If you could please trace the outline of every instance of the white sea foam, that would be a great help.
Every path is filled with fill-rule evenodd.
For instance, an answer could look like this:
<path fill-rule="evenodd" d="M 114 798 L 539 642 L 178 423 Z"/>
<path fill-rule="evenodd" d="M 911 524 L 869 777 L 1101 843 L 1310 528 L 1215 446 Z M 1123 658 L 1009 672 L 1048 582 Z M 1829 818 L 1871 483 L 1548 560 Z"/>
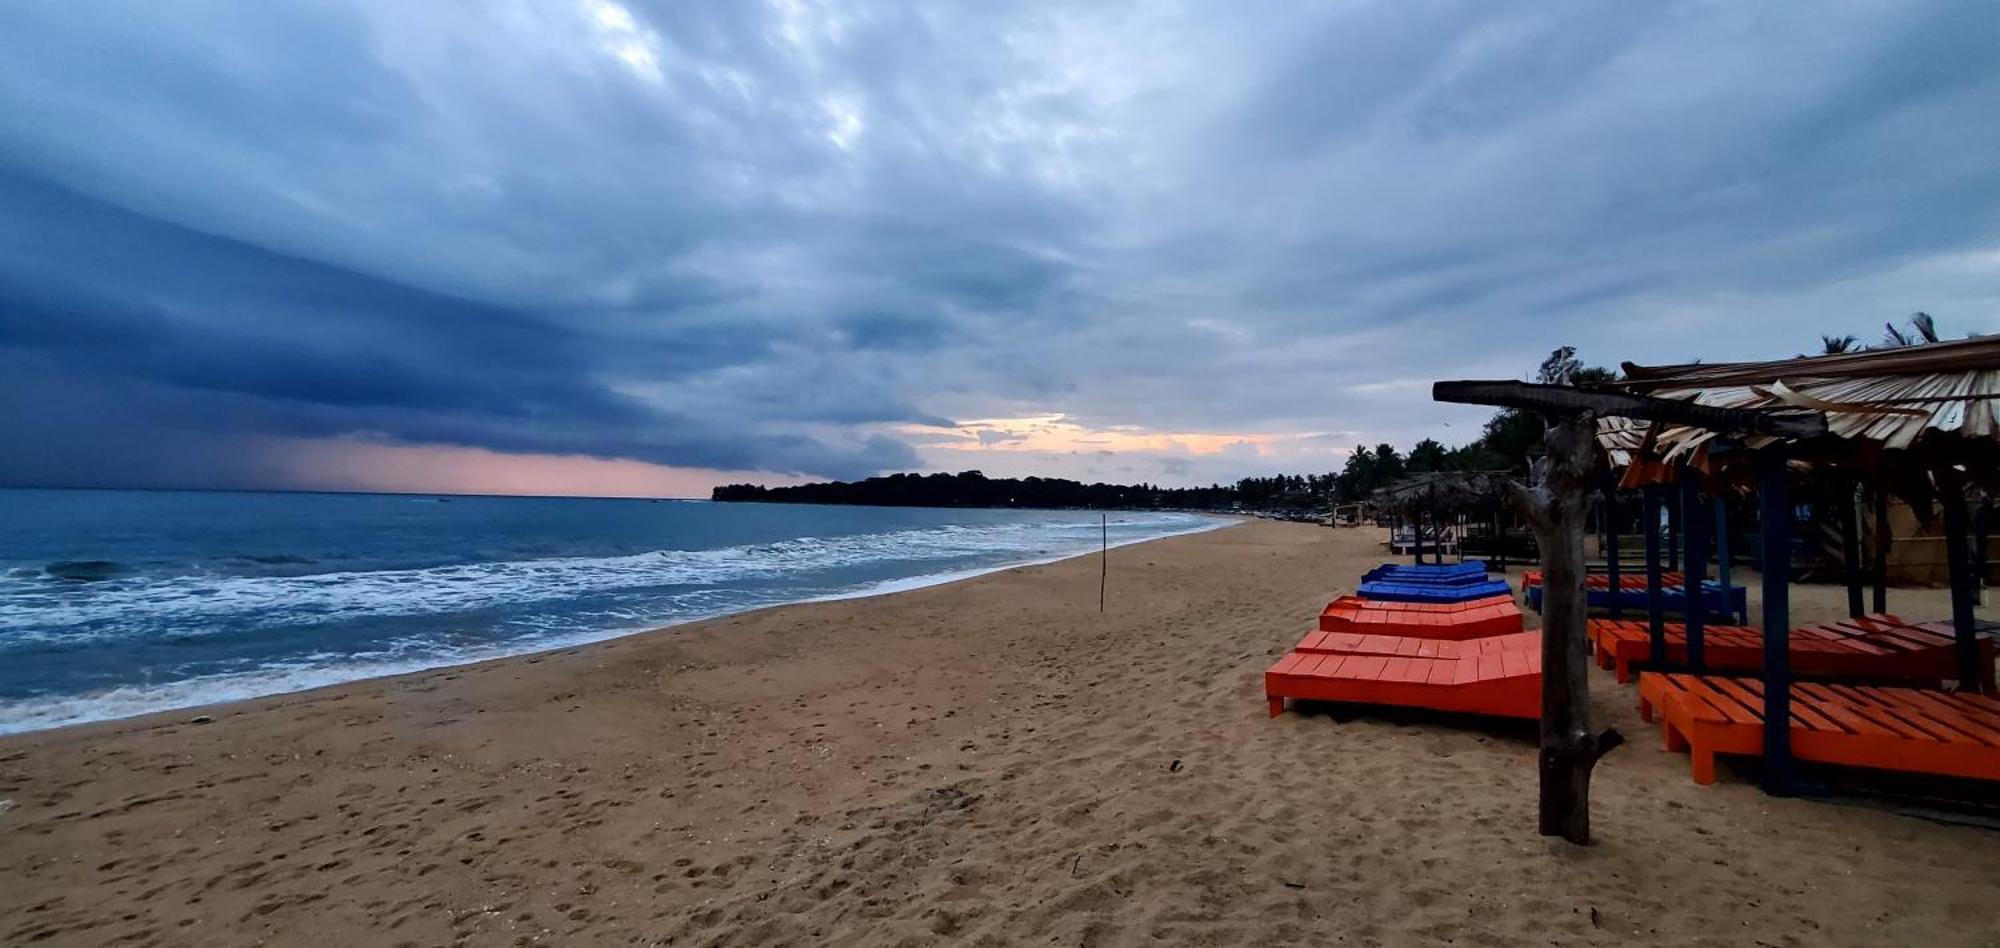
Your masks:
<path fill-rule="evenodd" d="M 1080 555 L 1097 549 L 1098 524 L 1015 523 L 975 527 L 957 526 L 831 539 L 803 538 L 767 545 L 622 557 L 557 559 L 381 573 L 340 573 L 298 577 L 183 578 L 97 591 L 84 603 L 29 610 L 17 601 L 0 604 L 0 634 L 60 636 L 63 624 L 46 631 L 9 623 L 46 622 L 52 610 L 73 626 L 89 623 L 207 619 L 271 608 L 295 618 L 308 609 L 330 618 L 454 611 L 631 587 L 720 584 L 877 562 L 885 558 L 918 563 L 988 553 L 1014 554 L 980 568 L 932 572 L 860 584 L 809 600 L 856 598 L 902 591 Z M 408 638 L 379 651 L 303 655 L 248 670 L 117 687 L 89 693 L 0 701 L 0 735 L 265 696 L 606 640 L 649 629 L 800 600 L 773 590 L 767 599 L 728 595 L 728 588 L 685 590 L 632 615 L 597 616 L 593 623 L 576 614 L 548 617 L 538 633 L 463 645 Z M 1221 518 L 1186 515 L 1127 522 L 1115 547 L 1227 526 Z"/>
<path fill-rule="evenodd" d="M 844 568 L 893 563 L 914 564 L 974 556 L 1034 558 L 1076 553 L 1096 540 L 1097 524 L 1019 522 L 977 526 L 955 525 L 828 538 L 804 537 L 767 544 L 687 551 L 659 551 L 615 557 L 577 557 L 443 566 L 423 569 L 323 573 L 294 576 L 185 576 L 110 580 L 85 586 L 41 583 L 0 596 L 0 633 L 14 643 L 117 639 L 172 625 L 177 637 L 197 637 L 231 619 L 262 616 L 274 625 L 335 622 L 375 617 L 438 614 L 576 598 L 596 593 L 684 586 L 713 587 L 780 578 L 803 578 Z M 1144 531 L 1143 539 L 1206 528 L 1216 521 L 1187 515 L 1170 515 L 1122 525 L 1123 529 Z"/>

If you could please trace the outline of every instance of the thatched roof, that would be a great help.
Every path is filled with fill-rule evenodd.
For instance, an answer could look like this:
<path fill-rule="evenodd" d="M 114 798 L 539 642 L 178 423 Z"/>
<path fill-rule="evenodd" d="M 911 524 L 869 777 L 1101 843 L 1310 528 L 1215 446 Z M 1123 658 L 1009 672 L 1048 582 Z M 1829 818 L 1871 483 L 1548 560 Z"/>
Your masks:
<path fill-rule="evenodd" d="M 1430 515 L 1485 514 L 1502 507 L 1502 485 L 1511 475 L 1504 471 L 1455 472 L 1420 473 L 1373 492 L 1368 501 L 1371 511 L 1405 516 L 1419 512 Z"/>
<path fill-rule="evenodd" d="M 1708 363 L 1657 366 L 1623 365 L 1625 378 L 1613 385 L 1631 392 L 1724 408 L 1809 410 L 1825 414 L 1829 436 L 1805 448 L 1804 455 L 1877 467 L 1891 463 L 1891 453 L 1919 453 L 1924 461 L 1969 463 L 2000 456 L 2000 336 L 1888 349 L 1760 362 Z M 1666 462 L 1691 457 L 1706 468 L 1706 448 L 1722 435 L 1709 430 L 1606 417 L 1599 421 L 1598 442 L 1618 465 L 1629 465 L 1635 459 Z M 1770 442 L 1770 437 L 1739 437 L 1734 440 L 1754 449 Z"/>

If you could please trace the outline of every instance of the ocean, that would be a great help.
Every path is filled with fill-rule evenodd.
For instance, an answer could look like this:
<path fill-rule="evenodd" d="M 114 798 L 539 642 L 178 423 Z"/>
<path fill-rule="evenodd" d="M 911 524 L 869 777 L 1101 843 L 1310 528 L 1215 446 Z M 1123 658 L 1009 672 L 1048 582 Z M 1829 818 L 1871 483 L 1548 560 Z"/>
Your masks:
<path fill-rule="evenodd" d="M 1092 551 L 1101 541 L 1097 512 L 848 507 L 599 499 L 280 493 L 0 490 L 0 734 L 278 693 L 570 645 L 781 603 L 889 592 Z M 1113 545 L 1215 528 L 1223 519 L 1186 513 L 1112 512 L 1108 530 Z"/>

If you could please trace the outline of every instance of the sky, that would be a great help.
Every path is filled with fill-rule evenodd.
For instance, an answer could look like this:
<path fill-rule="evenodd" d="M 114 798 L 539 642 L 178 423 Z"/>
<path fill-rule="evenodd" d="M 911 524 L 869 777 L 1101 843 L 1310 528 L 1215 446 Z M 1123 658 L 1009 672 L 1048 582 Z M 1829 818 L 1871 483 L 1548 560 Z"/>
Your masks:
<path fill-rule="evenodd" d="M 1982 3 L 972 2 L 609 0 L 81 3 L 14 0 L 0 10 L 0 484 L 696 496 L 722 481 L 778 483 L 940 469 L 1173 485 L 1338 469 L 1357 444 L 1471 441 L 1486 412 L 1429 400 L 1434 379 L 1522 377 L 1559 344 L 1598 364 L 1787 357 L 1924 309 L 1952 336 L 2000 327 L 2000 18 Z"/>

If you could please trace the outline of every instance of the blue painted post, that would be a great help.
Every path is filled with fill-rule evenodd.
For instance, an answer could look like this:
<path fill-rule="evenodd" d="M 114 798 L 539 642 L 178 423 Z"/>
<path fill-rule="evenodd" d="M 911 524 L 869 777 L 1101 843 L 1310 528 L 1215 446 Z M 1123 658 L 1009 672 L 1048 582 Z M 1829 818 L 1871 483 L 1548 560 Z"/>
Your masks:
<path fill-rule="evenodd" d="M 1947 464 L 1936 472 L 1944 523 L 1959 684 L 1960 691 L 1978 691 L 1985 677 L 1980 672 L 1975 626 L 1974 578 L 1969 556 L 1967 515 L 1962 475 Z"/>
<path fill-rule="evenodd" d="M 1734 604 L 1731 576 L 1732 556 L 1730 549 L 1727 503 L 1719 497 L 1714 500 L 1714 537 L 1718 570 L 1718 584 L 1722 592 L 1722 598 L 1725 603 Z M 1747 621 L 1747 616 L 1736 615 L 1732 610 L 1731 616 L 1739 622 Z"/>
<path fill-rule="evenodd" d="M 1692 466 L 1682 470 L 1681 496 L 1684 525 L 1684 580 L 1687 663 L 1691 671 L 1699 673 L 1705 668 L 1705 624 L 1707 605 L 1704 585 L 1707 559 L 1706 536 L 1707 516 Z"/>
<path fill-rule="evenodd" d="M 1847 589 L 1847 600 L 1850 617 L 1857 618 L 1863 615 L 1863 595 L 1859 543 L 1859 532 L 1856 525 L 1857 506 L 1855 502 L 1855 492 L 1853 483 L 1845 483 L 1835 510 L 1843 549 L 1843 567 Z"/>
<path fill-rule="evenodd" d="M 1793 786 L 1793 766 L 1790 748 L 1789 705 L 1790 674 L 1788 593 L 1792 512 L 1787 494 L 1788 472 L 1785 447 L 1781 442 L 1759 452 L 1760 510 L 1762 524 L 1763 640 L 1764 743 L 1763 788 L 1771 795 L 1787 795 Z"/>
<path fill-rule="evenodd" d="M 1646 485 L 1642 490 L 1645 541 L 1648 621 L 1649 625 L 1649 662 L 1656 667 L 1664 666 L 1667 659 L 1664 625 L 1663 592 L 1661 586 L 1660 538 L 1659 523 L 1661 504 L 1661 488 L 1657 485 Z M 1616 597 L 1618 590 L 1611 593 Z"/>
<path fill-rule="evenodd" d="M 1682 518 L 1680 514 L 1679 505 L 1670 498 L 1666 501 L 1666 568 L 1670 571 L 1679 571 L 1682 566 L 1681 560 L 1682 542 Z"/>
<path fill-rule="evenodd" d="M 1876 545 L 1871 566 L 1873 588 L 1872 593 L 1872 607 L 1876 613 L 1888 612 L 1886 590 L 1887 552 L 1892 540 L 1888 509 L 1888 492 L 1886 486 L 1877 486 L 1873 496 L 1874 521 L 1877 532 Z"/>
<path fill-rule="evenodd" d="M 1602 514 L 1604 530 L 1609 600 L 1609 615 L 1612 620 L 1622 620 L 1621 565 L 1618 539 L 1619 529 L 1616 500 L 1616 477 L 1607 469 L 1604 475 Z"/>

